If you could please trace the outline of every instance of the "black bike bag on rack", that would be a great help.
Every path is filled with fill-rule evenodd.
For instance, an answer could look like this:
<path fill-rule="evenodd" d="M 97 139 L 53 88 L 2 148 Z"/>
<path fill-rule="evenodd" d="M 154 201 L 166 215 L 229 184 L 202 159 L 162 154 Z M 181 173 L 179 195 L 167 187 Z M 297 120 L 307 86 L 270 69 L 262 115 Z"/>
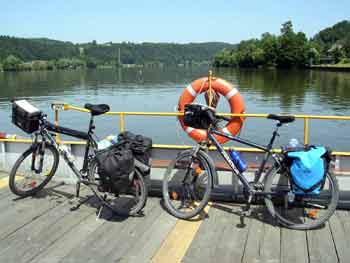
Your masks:
<path fill-rule="evenodd" d="M 38 130 L 39 128 L 39 121 L 42 115 L 42 112 L 38 109 L 25 100 L 14 100 L 12 106 L 12 123 L 14 124 L 25 132 L 29 134 L 34 132 Z"/>
<path fill-rule="evenodd" d="M 121 143 L 126 143 L 132 152 L 135 158 L 135 166 L 139 168 L 144 175 L 148 175 L 150 173 L 151 167 L 152 142 L 152 139 L 148 137 L 141 135 L 135 135 L 134 133 L 127 131 L 124 132 L 119 134 L 118 137 L 118 142 Z"/>
<path fill-rule="evenodd" d="M 134 163 L 134 157 L 132 152 L 127 144 L 123 142 L 113 145 L 96 153 L 96 158 L 98 165 L 98 173 L 101 179 L 102 183 L 104 187 L 113 191 L 114 192 L 118 192 L 123 185 L 128 185 L 133 174 L 135 168 Z"/>

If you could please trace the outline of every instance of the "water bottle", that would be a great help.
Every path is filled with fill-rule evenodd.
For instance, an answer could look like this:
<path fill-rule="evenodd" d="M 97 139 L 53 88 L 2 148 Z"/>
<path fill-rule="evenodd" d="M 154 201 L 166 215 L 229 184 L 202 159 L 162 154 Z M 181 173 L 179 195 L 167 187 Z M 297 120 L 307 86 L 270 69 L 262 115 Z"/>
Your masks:
<path fill-rule="evenodd" d="M 288 147 L 293 148 L 295 148 L 299 146 L 299 142 L 298 141 L 296 138 L 292 138 L 292 140 L 291 138 L 288 144 Z"/>
<path fill-rule="evenodd" d="M 116 143 L 117 143 L 117 136 L 111 135 L 108 136 L 104 139 L 100 141 L 97 143 L 98 149 L 99 150 L 104 149 Z"/>
<path fill-rule="evenodd" d="M 247 168 L 247 164 L 245 162 L 235 150 L 231 149 L 228 152 L 231 159 L 234 163 L 238 169 L 241 173 L 245 171 Z"/>
<path fill-rule="evenodd" d="M 293 203 L 295 199 L 295 194 L 291 191 L 287 193 L 287 197 L 288 203 Z"/>
<path fill-rule="evenodd" d="M 106 148 L 112 145 L 110 141 L 106 139 L 104 139 L 102 140 L 97 143 L 98 149 L 99 150 L 105 149 Z"/>
<path fill-rule="evenodd" d="M 67 157 L 70 162 L 74 162 L 75 161 L 75 157 L 74 156 L 71 152 L 68 146 L 66 145 L 61 145 L 60 148 L 63 152 L 65 152 Z"/>
<path fill-rule="evenodd" d="M 109 135 L 111 136 L 108 136 L 108 138 L 111 142 L 111 144 L 115 144 L 118 143 L 118 137 L 113 135 Z"/>

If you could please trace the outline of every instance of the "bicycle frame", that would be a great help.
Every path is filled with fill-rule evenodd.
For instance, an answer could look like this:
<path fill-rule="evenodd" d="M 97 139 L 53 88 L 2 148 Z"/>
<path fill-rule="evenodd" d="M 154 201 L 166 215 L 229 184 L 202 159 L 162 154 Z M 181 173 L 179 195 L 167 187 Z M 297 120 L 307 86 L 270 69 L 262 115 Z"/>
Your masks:
<path fill-rule="evenodd" d="M 267 146 L 261 145 L 246 139 L 216 130 L 214 127 L 210 127 L 208 131 L 208 137 L 213 144 L 214 144 L 221 155 L 225 160 L 231 168 L 233 172 L 239 179 L 243 185 L 248 191 L 251 194 L 256 194 L 257 192 L 249 183 L 243 173 L 241 173 L 222 146 L 215 137 L 214 134 L 222 136 L 229 139 L 229 140 L 236 141 L 242 144 L 257 148 L 265 152 L 265 155 L 260 165 L 258 170 L 255 175 L 254 184 L 258 183 L 260 179 L 265 168 L 267 162 L 271 156 L 275 160 L 273 165 L 277 167 L 281 165 L 278 159 L 272 151 L 272 147 L 275 140 L 278 135 L 278 129 L 282 124 L 278 123 L 275 129 L 268 145 Z M 271 193 L 259 192 L 259 194 L 266 195 Z"/>
<path fill-rule="evenodd" d="M 46 147 L 44 146 L 47 139 L 58 151 L 60 155 L 62 155 L 65 161 L 72 170 L 80 183 L 83 178 L 83 175 L 87 173 L 88 169 L 89 161 L 89 154 L 91 147 L 95 152 L 97 148 L 97 143 L 93 136 L 94 136 L 94 132 L 93 115 L 90 120 L 89 128 L 88 133 L 86 133 L 79 131 L 55 125 L 45 120 L 42 121 L 40 130 L 35 135 L 34 144 L 40 143 L 38 140 L 39 134 L 42 138 L 42 147 Z M 69 158 L 69 154 L 66 149 L 59 146 L 54 138 L 54 135 L 49 132 L 54 132 L 68 135 L 69 136 L 85 139 L 86 143 L 82 169 L 80 170 L 77 168 L 73 161 Z"/>

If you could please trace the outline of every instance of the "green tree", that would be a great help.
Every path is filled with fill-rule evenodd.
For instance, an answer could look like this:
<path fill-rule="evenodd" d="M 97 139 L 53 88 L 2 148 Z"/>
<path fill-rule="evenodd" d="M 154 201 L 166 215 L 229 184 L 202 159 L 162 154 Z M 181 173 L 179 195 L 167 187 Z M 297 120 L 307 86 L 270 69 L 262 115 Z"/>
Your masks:
<path fill-rule="evenodd" d="M 62 58 L 62 59 L 57 60 L 55 64 L 56 68 L 59 69 L 68 69 L 70 67 L 71 63 L 71 61 L 70 60 L 66 58 Z"/>
<path fill-rule="evenodd" d="M 344 57 L 344 53 L 342 49 L 343 48 L 337 47 L 336 47 L 332 49 L 331 54 L 331 55 L 333 59 L 336 64 L 340 62 Z"/>
<path fill-rule="evenodd" d="M 97 63 L 96 59 L 88 57 L 85 61 L 87 69 L 88 68 L 92 68 L 90 69 L 95 68 L 96 68 L 98 63 Z"/>
<path fill-rule="evenodd" d="M 282 67 L 288 67 L 288 68 L 296 66 L 302 67 L 306 65 L 307 63 L 309 49 L 308 46 L 308 41 L 304 33 L 300 32 L 296 33 L 293 30 L 292 22 L 287 20 L 282 26 L 281 30 L 281 34 L 278 39 L 279 45 L 277 55 L 278 53 L 277 60 L 277 66 Z"/>
<path fill-rule="evenodd" d="M 217 53 L 214 58 L 214 65 L 220 67 L 232 67 L 237 66 L 237 62 L 236 55 L 232 50 L 224 49 L 223 50 Z"/>
<path fill-rule="evenodd" d="M 9 55 L 3 62 L 3 70 L 6 71 L 16 71 L 20 69 L 20 64 L 23 62 L 20 59 L 13 55 Z"/>
<path fill-rule="evenodd" d="M 317 43 L 321 48 L 320 50 L 325 56 L 327 52 L 334 44 L 344 44 L 345 41 L 350 38 L 350 21 L 344 20 L 332 26 L 320 31 L 318 34 L 316 34 L 312 40 L 312 42 Z"/>
<path fill-rule="evenodd" d="M 273 66 L 276 64 L 278 48 L 278 41 L 277 37 L 269 33 L 264 33 L 262 36 L 260 45 L 264 52 L 264 63 L 269 66 Z"/>
<path fill-rule="evenodd" d="M 240 67 L 256 67 L 264 64 L 264 51 L 260 46 L 260 45 L 259 41 L 255 39 L 253 39 L 246 41 L 242 41 L 239 45 L 237 51 L 237 62 Z"/>
<path fill-rule="evenodd" d="M 347 58 L 350 58 L 350 36 L 344 40 L 343 48 L 344 54 Z"/>
<path fill-rule="evenodd" d="M 319 64 L 320 60 L 320 52 L 311 44 L 310 44 L 308 49 L 307 56 L 308 61 L 308 65 L 315 65 Z"/>
<path fill-rule="evenodd" d="M 291 21 L 287 21 L 286 23 L 282 24 L 281 33 L 281 34 L 278 39 L 279 40 L 279 44 L 277 56 L 277 65 L 280 67 L 292 67 L 295 63 L 296 59 L 295 46 L 295 33 L 294 33 Z"/>

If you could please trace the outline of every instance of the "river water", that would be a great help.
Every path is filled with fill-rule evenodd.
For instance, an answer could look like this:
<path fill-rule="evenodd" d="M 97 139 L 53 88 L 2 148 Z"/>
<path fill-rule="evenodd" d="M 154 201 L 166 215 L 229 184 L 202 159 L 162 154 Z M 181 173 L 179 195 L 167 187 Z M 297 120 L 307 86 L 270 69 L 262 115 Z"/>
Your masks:
<path fill-rule="evenodd" d="M 49 118 L 53 119 L 53 113 L 50 106 L 53 101 L 63 101 L 76 106 L 82 106 L 86 103 L 108 103 L 113 111 L 151 111 L 174 112 L 180 96 L 186 86 L 194 80 L 208 74 L 208 67 L 196 67 L 194 68 L 158 68 L 107 70 L 55 71 L 0 73 L 0 131 L 26 136 L 23 132 L 11 124 L 10 117 L 11 113 L 10 100 L 14 98 L 26 98 L 39 108 L 48 113 Z M 342 72 L 329 72 L 302 70 L 258 70 L 214 69 L 214 75 L 225 79 L 236 85 L 244 99 L 247 113 L 277 113 L 350 116 L 350 73 Z M 144 117 L 128 116 L 126 120 L 126 129 L 152 137 L 155 143 L 166 144 L 194 144 L 179 126 L 176 117 Z M 350 151 L 350 121 L 311 120 L 310 125 L 310 143 L 318 145 L 323 143 L 337 150 Z M 240 135 L 265 145 L 270 137 L 274 122 L 266 119 L 247 118 Z M 72 111 L 60 113 L 60 125 L 86 130 L 88 125 L 88 114 Z M 117 116 L 100 116 L 96 118 L 97 133 L 100 137 L 118 133 L 119 125 L 119 120 Z M 284 145 L 291 137 L 303 141 L 303 120 L 297 121 L 281 128 L 281 135 L 277 144 Z M 228 111 L 228 104 L 222 97 L 218 107 L 219 111 Z"/>

